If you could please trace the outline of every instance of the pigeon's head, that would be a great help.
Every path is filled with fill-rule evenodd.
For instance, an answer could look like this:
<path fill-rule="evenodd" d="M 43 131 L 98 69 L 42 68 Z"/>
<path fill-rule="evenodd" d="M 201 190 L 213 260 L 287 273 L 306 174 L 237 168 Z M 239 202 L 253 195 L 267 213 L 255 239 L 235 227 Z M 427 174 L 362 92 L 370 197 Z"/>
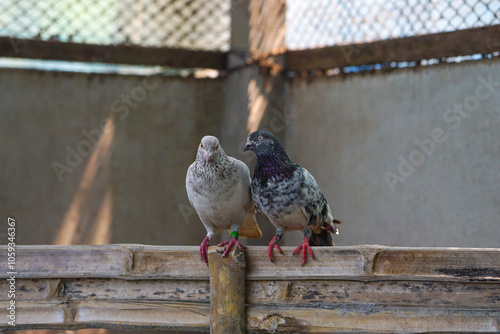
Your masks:
<path fill-rule="evenodd" d="M 275 137 L 270 132 L 264 131 L 255 131 L 248 136 L 247 142 L 243 150 L 245 151 L 252 150 L 255 154 L 259 155 L 261 154 L 272 153 L 283 148 Z"/>
<path fill-rule="evenodd" d="M 224 152 L 221 146 L 219 141 L 216 137 L 208 135 L 208 136 L 203 137 L 199 146 L 197 156 L 200 161 L 204 161 L 208 163 L 211 162 L 215 162 L 219 160 L 221 156 L 223 156 Z"/>

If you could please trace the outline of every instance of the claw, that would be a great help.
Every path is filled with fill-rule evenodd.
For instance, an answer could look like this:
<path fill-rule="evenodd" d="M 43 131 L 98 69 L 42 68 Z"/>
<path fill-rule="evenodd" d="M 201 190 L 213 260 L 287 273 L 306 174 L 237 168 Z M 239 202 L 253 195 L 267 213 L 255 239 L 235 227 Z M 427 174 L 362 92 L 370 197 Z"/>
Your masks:
<path fill-rule="evenodd" d="M 243 251 L 243 247 L 242 246 L 235 237 L 231 237 L 230 241 L 229 242 L 225 242 L 218 244 L 218 247 L 227 246 L 222 256 L 223 257 L 227 256 L 233 245 L 236 244 L 239 249 Z"/>
<path fill-rule="evenodd" d="M 300 252 L 302 251 L 302 266 L 304 266 L 306 261 L 307 253 L 314 259 L 314 255 L 312 250 L 309 245 L 309 242 L 307 236 L 304 236 L 304 238 L 303 243 L 296 248 L 293 253 L 293 255 L 295 255 Z"/>
<path fill-rule="evenodd" d="M 200 256 L 203 261 L 208 264 L 208 255 L 207 257 L 208 252 L 209 240 L 209 236 L 207 236 L 203 241 L 200 246 Z"/>
<path fill-rule="evenodd" d="M 284 254 L 283 253 L 277 242 L 277 235 L 275 235 L 275 237 L 269 242 L 267 253 L 270 260 L 274 263 L 274 258 L 272 253 L 274 247 L 280 254 Z"/>

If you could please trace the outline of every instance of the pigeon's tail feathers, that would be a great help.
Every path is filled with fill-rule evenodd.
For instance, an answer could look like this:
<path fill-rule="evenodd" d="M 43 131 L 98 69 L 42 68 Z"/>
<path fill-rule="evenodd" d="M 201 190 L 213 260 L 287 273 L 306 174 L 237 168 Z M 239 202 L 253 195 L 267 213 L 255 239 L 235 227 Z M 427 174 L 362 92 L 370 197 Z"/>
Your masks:
<path fill-rule="evenodd" d="M 336 219 L 332 219 L 331 222 L 331 223 L 324 222 L 320 225 L 322 229 L 324 229 L 330 232 L 330 233 L 338 235 L 339 233 L 339 231 L 337 227 L 335 226 L 338 224 L 342 224 L 342 222 Z"/>
<path fill-rule="evenodd" d="M 309 239 L 309 245 L 312 246 L 333 246 L 334 244 L 331 235 L 329 231 L 325 229 L 320 229 L 322 230 L 318 233 L 311 233 L 311 235 Z"/>
<path fill-rule="evenodd" d="M 316 227 L 318 228 L 313 229 L 311 236 L 309 240 L 309 246 L 333 246 L 334 244 L 332 239 L 331 234 L 340 234 L 335 224 L 341 224 L 340 220 L 333 219 L 331 224 L 324 222 Z"/>
<path fill-rule="evenodd" d="M 342 222 L 336 219 L 333 219 L 332 224 L 330 226 L 329 232 L 330 230 L 330 232 L 335 234 L 338 235 L 339 233 L 339 231 L 337 227 L 336 228 L 336 224 L 342 224 Z"/>
<path fill-rule="evenodd" d="M 262 232 L 260 229 L 256 220 L 255 214 L 252 212 L 248 214 L 246 219 L 242 225 L 239 232 L 239 236 L 253 239 L 257 239 L 262 237 Z"/>

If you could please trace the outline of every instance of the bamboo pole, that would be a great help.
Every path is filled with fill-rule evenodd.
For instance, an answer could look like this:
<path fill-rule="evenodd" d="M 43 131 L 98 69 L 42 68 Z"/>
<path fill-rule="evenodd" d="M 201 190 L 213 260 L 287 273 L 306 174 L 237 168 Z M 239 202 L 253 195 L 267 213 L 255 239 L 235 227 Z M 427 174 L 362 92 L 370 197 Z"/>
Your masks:
<path fill-rule="evenodd" d="M 15 301 L 16 327 L 0 322 L 0 330 L 44 329 L 73 330 L 85 328 L 132 329 L 157 329 L 175 331 L 207 331 L 226 319 L 238 329 L 216 328 L 213 333 L 242 333 L 246 325 L 247 332 L 274 332 L 278 333 L 393 332 L 500 332 L 500 249 L 446 248 L 414 248 L 367 245 L 340 247 L 314 247 L 315 258 L 302 268 L 299 259 L 292 256 L 293 247 L 282 247 L 284 254 L 271 263 L 267 255 L 267 247 L 246 247 L 245 254 L 238 252 L 223 260 L 215 247 L 209 249 L 210 270 L 199 258 L 199 247 L 127 245 L 74 246 L 18 246 L 16 250 Z M 0 261 L 0 303 L 8 304 L 11 285 L 7 261 Z M 0 246 L 0 252 L 7 252 L 6 246 Z"/>
<path fill-rule="evenodd" d="M 211 334 L 224 334 L 229 333 L 244 334 L 246 325 L 245 320 L 246 316 L 245 309 L 245 254 L 238 247 L 234 246 L 234 250 L 230 252 L 226 258 L 223 258 L 217 249 L 210 249 L 208 256 L 210 279 L 210 309 L 211 313 L 210 330 Z"/>

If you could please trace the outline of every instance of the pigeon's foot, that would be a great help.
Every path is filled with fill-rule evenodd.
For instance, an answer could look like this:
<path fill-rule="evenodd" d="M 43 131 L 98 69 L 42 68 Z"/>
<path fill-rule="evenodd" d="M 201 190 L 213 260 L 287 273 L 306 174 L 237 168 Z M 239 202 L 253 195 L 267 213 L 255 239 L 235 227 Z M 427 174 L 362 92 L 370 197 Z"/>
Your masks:
<path fill-rule="evenodd" d="M 209 242 L 209 236 L 207 236 L 203 241 L 200 246 L 200 256 L 203 261 L 208 264 L 208 257 L 207 257 Z"/>
<path fill-rule="evenodd" d="M 222 253 L 222 257 L 225 257 L 229 252 L 235 243 L 240 250 L 243 250 L 243 248 L 241 244 L 239 242 L 236 237 L 231 237 L 230 241 L 229 242 L 225 242 L 218 244 L 218 247 L 226 246 L 226 248 L 223 254 Z"/>
<path fill-rule="evenodd" d="M 306 254 L 309 253 L 310 257 L 314 259 L 314 255 L 311 248 L 310 249 L 308 238 L 307 236 L 304 236 L 303 243 L 296 248 L 293 253 L 293 255 L 295 255 L 301 251 L 302 251 L 302 266 L 304 266 L 306 261 Z"/>
<path fill-rule="evenodd" d="M 281 254 L 283 254 L 282 251 L 277 242 L 278 242 L 278 237 L 276 234 L 275 236 L 270 242 L 268 246 L 267 253 L 270 260 L 270 261 L 274 263 L 273 250 L 273 248 L 277 248 L 275 249 Z"/>

